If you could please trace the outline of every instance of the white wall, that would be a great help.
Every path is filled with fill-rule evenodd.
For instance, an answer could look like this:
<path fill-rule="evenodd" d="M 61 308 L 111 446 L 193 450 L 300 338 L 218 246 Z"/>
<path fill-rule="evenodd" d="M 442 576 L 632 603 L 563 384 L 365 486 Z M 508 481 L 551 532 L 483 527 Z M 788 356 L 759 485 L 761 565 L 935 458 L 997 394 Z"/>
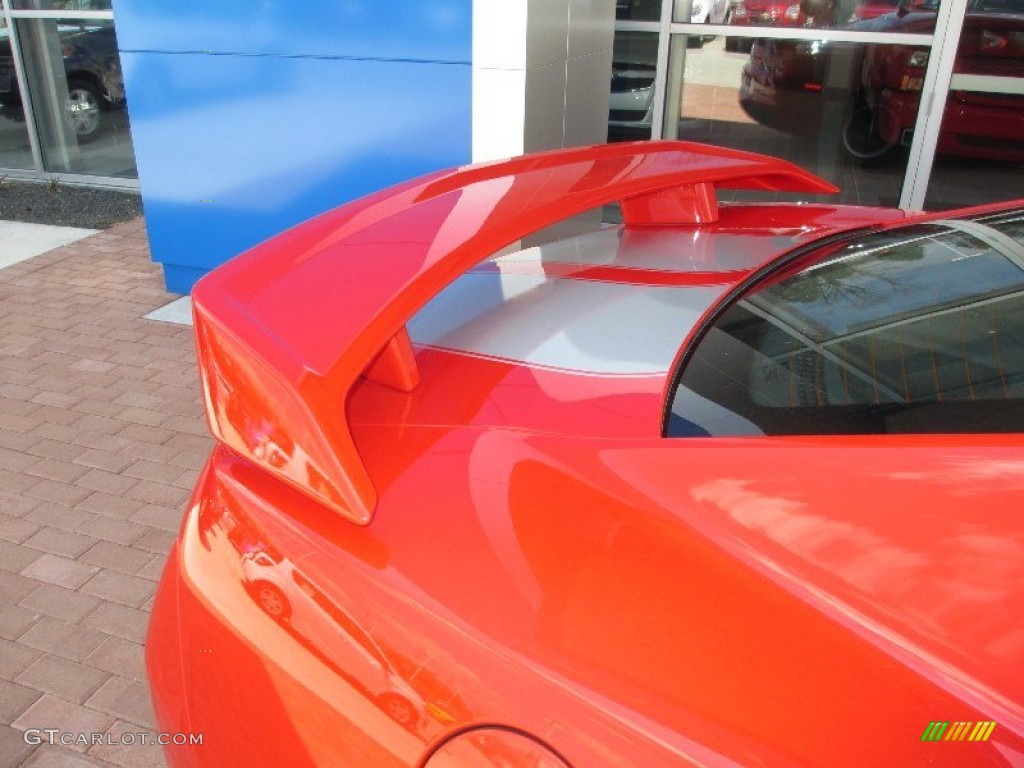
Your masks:
<path fill-rule="evenodd" d="M 475 162 L 502 158 L 539 150 L 602 143 L 606 138 L 615 10 L 614 0 L 473 0 L 473 57 L 472 72 L 473 124 L 472 155 Z"/>

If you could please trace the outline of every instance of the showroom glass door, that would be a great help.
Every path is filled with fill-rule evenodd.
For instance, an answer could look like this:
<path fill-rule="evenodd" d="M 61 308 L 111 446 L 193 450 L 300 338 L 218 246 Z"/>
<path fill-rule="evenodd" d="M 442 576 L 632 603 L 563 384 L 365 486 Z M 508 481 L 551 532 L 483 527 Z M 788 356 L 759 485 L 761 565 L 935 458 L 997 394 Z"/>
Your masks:
<path fill-rule="evenodd" d="M 937 101 L 925 127 L 928 142 L 935 144 L 936 150 L 930 174 L 920 186 L 925 189 L 923 206 L 927 209 L 943 209 L 1024 197 L 1024 32 L 1024 0 L 968 0 L 958 35 L 954 35 L 949 70 L 941 75 L 950 83 L 944 103 Z"/>
<path fill-rule="evenodd" d="M 32 146 L 24 114 L 21 105 L 12 46 L 12 38 L 6 17 L 0 16 L 0 169 L 32 169 L 34 165 Z"/>
<path fill-rule="evenodd" d="M 951 68 L 955 49 L 946 42 L 950 29 L 956 29 L 967 4 L 984 0 L 674 0 L 618 0 L 608 139 L 669 138 L 692 140 L 783 157 L 837 184 L 841 194 L 818 198 L 852 204 L 923 207 L 930 153 L 926 106 L 935 104 L 950 80 L 942 80 L 943 65 Z M 810 200 L 805 194 L 728 192 L 726 199 L 765 200 Z M 1005 3 L 1024 0 L 986 0 Z"/>
<path fill-rule="evenodd" d="M 111 0 L 0 0 L 0 174 L 12 169 L 11 177 L 36 177 L 97 183 L 112 186 L 138 187 L 138 183 Z"/>

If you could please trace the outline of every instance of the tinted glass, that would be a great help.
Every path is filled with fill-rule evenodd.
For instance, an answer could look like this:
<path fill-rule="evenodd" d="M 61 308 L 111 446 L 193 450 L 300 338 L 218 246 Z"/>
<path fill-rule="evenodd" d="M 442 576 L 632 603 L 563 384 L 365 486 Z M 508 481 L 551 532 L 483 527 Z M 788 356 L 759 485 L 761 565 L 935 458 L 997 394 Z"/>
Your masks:
<path fill-rule="evenodd" d="M 46 171 L 57 173 L 79 173 L 132 178 L 137 176 L 120 59 L 113 20 L 32 18 L 16 22 L 31 103 Z"/>
<path fill-rule="evenodd" d="M 668 435 L 708 435 L 993 432 L 1020 431 L 1024 426 L 1024 266 L 1019 246 L 1004 235 L 1024 235 L 1023 216 L 999 223 L 1002 233 L 974 222 L 917 226 L 863 237 L 746 295 L 721 315 L 700 342 L 679 379 L 667 428 Z"/>
<path fill-rule="evenodd" d="M 658 45 L 658 33 L 629 31 L 617 31 L 614 38 L 612 72 L 610 88 L 608 137 L 610 141 L 647 139 L 651 138 L 655 79 Z"/>
<path fill-rule="evenodd" d="M 1024 197 L 1024 176 L 1020 172 L 1020 164 L 1024 162 L 1024 43 L 1024 0 L 978 0 L 969 4 L 963 23 L 938 137 L 935 161 L 924 207 L 934 210 Z"/>
<path fill-rule="evenodd" d="M 834 183 L 841 190 L 838 200 L 849 204 L 897 206 L 907 166 L 907 153 L 917 121 L 928 58 L 928 45 L 898 45 L 886 42 L 858 42 L 771 37 L 742 37 L 737 34 L 717 38 L 674 35 L 670 46 L 664 136 L 773 155 L 786 159 Z M 743 190 L 725 192 L 721 200 L 804 201 L 811 199 L 806 193 Z M 893 79 L 907 84 L 906 91 L 894 91 L 886 85 Z M 732 22 L 737 31 L 754 29 L 757 25 Z M 821 202 L 838 199 L 820 195 Z"/>
<path fill-rule="evenodd" d="M 0 168 L 31 168 L 34 163 L 32 155 L 19 86 L 16 75 L 10 31 L 4 18 L 0 17 Z"/>
<path fill-rule="evenodd" d="M 661 0 L 616 0 L 616 20 L 646 21 L 656 21 L 660 18 L 661 8 Z"/>
<path fill-rule="evenodd" d="M 112 9 L 112 0 L 13 0 L 12 7 L 16 10 L 34 10 L 51 11 L 55 10 L 68 11 L 95 11 Z"/>

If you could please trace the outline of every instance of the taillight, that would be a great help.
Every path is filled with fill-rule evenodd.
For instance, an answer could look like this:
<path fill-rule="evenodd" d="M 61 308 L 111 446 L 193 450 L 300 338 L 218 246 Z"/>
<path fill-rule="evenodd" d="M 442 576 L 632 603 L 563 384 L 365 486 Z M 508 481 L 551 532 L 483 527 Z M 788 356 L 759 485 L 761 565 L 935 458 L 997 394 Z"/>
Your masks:
<path fill-rule="evenodd" d="M 909 72 L 903 75 L 900 84 L 900 89 L 906 91 L 921 91 L 923 88 L 923 72 Z M 929 59 L 929 50 L 917 50 L 912 53 L 907 60 L 906 67 L 909 70 L 924 70 L 927 66 Z"/>

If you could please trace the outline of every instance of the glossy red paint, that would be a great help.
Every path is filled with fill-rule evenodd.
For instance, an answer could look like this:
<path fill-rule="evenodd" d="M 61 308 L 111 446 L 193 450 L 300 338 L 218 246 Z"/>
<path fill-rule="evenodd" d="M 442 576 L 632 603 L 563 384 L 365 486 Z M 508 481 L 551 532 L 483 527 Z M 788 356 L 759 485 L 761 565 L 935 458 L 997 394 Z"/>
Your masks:
<path fill-rule="evenodd" d="M 397 207 L 416 182 L 285 234 L 204 287 L 197 314 L 204 383 L 218 445 L 201 476 L 154 605 L 146 656 L 161 730 L 202 732 L 203 746 L 168 749 L 174 767 L 286 765 L 613 767 L 703 765 L 861 766 L 868 765 L 1004 766 L 1024 760 L 1024 643 L 1019 606 L 1024 604 L 1024 531 L 1019 514 L 1024 436 L 662 439 L 661 412 L 671 366 L 637 375 L 606 375 L 400 341 L 393 367 L 333 392 L 331 408 L 309 381 L 333 365 L 355 365 L 327 327 L 309 325 L 314 317 L 349 319 L 381 342 L 358 359 L 364 370 L 418 306 L 407 281 L 448 282 L 425 272 L 433 241 L 493 243 L 429 217 L 404 221 Z M 566 258 L 490 262 L 479 270 L 530 278 L 723 294 L 784 251 L 846 229 L 904 223 L 900 211 L 819 206 L 722 206 L 712 223 L 661 229 L 625 227 L 601 235 L 619 240 L 615 258 L 598 266 Z M 356 526 L 323 500 L 325 478 L 308 447 L 326 417 L 342 419 L 377 502 L 373 520 Z M 325 286 L 309 294 L 313 275 L 362 259 L 375 246 L 410 272 L 390 273 L 405 307 L 379 328 L 362 314 L 371 304 L 346 305 Z M 920 736 L 933 720 L 996 720 L 988 743 L 923 743 Z M 481 232 L 525 201 L 505 209 L 497 195 L 472 206 Z M 696 244 L 671 269 L 658 269 L 662 236 Z M 462 171 L 473 182 L 444 193 L 472 199 L 472 184 L 495 184 L 495 167 Z M 357 231 L 351 222 L 378 204 L 387 208 L 388 226 Z M 319 262 L 335 227 L 352 227 L 351 240 Z M 418 380 L 403 379 L 406 353 L 414 357 Z M 406 264 L 399 241 L 418 245 Z M 460 256 L 461 270 L 489 255 Z M 539 172 L 526 158 L 508 168 Z M 291 278 L 306 263 L 307 279 Z"/>
<path fill-rule="evenodd" d="M 208 417 L 215 437 L 356 522 L 370 521 L 377 496 L 352 441 L 342 405 L 356 380 L 401 330 L 408 318 L 455 277 L 512 242 L 547 225 L 613 202 L 620 202 L 627 225 L 646 226 L 715 220 L 712 187 L 830 193 L 834 186 L 786 162 L 751 153 L 679 142 L 666 142 L 653 147 L 641 142 L 546 153 L 452 171 L 388 190 L 332 212 L 252 249 L 201 280 L 192 293 Z M 261 456 L 262 445 L 284 439 L 305 457 L 299 476 Z M 338 285 L 358 285 L 361 289 L 339 300 Z"/>

